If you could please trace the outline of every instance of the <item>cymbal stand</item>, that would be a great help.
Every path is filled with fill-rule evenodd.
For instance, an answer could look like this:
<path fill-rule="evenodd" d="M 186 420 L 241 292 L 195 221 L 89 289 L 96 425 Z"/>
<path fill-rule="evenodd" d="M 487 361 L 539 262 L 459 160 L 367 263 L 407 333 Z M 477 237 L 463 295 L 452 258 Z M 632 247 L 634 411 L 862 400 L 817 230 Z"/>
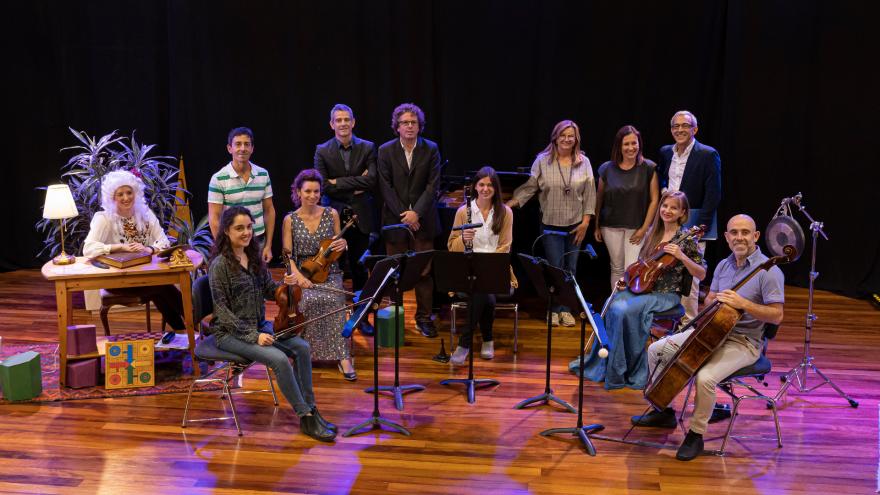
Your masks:
<path fill-rule="evenodd" d="M 814 357 L 810 355 L 810 348 L 813 323 L 818 317 L 813 313 L 814 283 L 819 274 L 816 270 L 817 242 L 820 233 L 825 240 L 829 240 L 823 229 L 824 224 L 813 219 L 798 199 L 797 206 L 810 222 L 810 229 L 812 233 L 812 242 L 811 265 L 809 277 L 808 305 L 805 326 L 804 355 L 801 362 L 779 379 L 784 383 L 777 396 L 782 397 L 793 384 L 796 390 L 802 393 L 808 393 L 826 384 L 830 385 L 840 396 L 846 399 L 851 407 L 857 408 L 859 403 L 851 398 L 819 369 L 814 362 Z M 822 382 L 809 388 L 807 381 L 809 369 L 821 378 Z"/>

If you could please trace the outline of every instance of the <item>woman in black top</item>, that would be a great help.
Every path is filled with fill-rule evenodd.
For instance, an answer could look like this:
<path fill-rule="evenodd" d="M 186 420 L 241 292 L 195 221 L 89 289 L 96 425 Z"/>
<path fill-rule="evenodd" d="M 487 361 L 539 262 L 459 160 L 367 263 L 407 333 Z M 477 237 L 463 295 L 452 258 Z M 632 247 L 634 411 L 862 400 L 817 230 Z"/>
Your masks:
<path fill-rule="evenodd" d="M 626 268 L 637 260 L 643 239 L 651 223 L 658 205 L 659 187 L 655 163 L 644 158 L 642 154 L 642 139 L 638 130 L 630 125 L 625 125 L 617 133 L 612 147 L 611 160 L 601 165 L 598 172 L 597 213 L 595 237 L 598 242 L 604 242 L 609 252 L 611 268 L 611 284 L 612 290 Z"/>

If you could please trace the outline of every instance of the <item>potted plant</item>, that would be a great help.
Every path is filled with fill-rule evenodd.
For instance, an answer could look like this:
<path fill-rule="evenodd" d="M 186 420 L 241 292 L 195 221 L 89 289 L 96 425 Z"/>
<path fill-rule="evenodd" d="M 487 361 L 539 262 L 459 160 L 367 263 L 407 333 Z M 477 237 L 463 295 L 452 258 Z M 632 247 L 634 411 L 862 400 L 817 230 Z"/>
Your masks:
<path fill-rule="evenodd" d="M 60 150 L 79 150 L 63 167 L 62 181 L 70 187 L 79 215 L 66 222 L 65 245 L 71 253 L 80 253 L 94 214 L 101 210 L 101 181 L 108 172 L 119 169 L 127 170 L 138 176 L 144 183 L 145 199 L 166 231 L 176 211 L 176 192 L 181 189 L 177 179 L 178 170 L 171 156 L 148 156 L 155 145 L 147 145 L 137 142 L 133 133 L 130 138 L 120 136 L 114 131 L 99 138 L 91 137 L 83 131 L 69 130 L 81 144 Z M 60 252 L 59 224 L 42 218 L 35 227 L 46 234 L 40 255 L 47 254 L 51 257 Z"/>

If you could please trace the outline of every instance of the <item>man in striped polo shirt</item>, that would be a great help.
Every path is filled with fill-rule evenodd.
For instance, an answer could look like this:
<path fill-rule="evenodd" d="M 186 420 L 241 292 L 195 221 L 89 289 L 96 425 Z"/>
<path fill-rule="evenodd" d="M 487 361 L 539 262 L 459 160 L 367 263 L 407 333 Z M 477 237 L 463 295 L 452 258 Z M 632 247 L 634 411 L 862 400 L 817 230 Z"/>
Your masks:
<path fill-rule="evenodd" d="M 250 162 L 254 147 L 253 143 L 254 139 L 252 130 L 245 127 L 237 127 L 228 134 L 227 149 L 233 160 L 212 176 L 209 184 L 208 199 L 209 222 L 212 235 L 216 238 L 219 228 L 221 215 L 225 208 L 238 205 L 246 207 L 254 217 L 254 237 L 263 245 L 262 254 L 264 261 L 269 262 L 272 258 L 272 243 L 275 221 L 275 211 L 272 201 L 272 191 L 270 179 L 266 170 Z"/>

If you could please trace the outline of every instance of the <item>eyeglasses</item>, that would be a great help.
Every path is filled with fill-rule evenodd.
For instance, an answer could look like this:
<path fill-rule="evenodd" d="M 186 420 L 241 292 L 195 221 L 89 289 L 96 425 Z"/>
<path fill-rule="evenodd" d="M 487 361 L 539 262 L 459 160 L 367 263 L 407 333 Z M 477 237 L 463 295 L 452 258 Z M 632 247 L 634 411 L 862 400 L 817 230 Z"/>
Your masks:
<path fill-rule="evenodd" d="M 418 125 L 419 122 L 416 120 L 405 120 L 401 121 L 398 121 L 398 125 L 401 126 L 413 126 Z"/>
<path fill-rule="evenodd" d="M 692 124 L 688 123 L 682 123 L 680 124 L 672 124 L 670 129 L 677 130 L 681 129 L 685 130 L 689 130 L 694 127 Z"/>

